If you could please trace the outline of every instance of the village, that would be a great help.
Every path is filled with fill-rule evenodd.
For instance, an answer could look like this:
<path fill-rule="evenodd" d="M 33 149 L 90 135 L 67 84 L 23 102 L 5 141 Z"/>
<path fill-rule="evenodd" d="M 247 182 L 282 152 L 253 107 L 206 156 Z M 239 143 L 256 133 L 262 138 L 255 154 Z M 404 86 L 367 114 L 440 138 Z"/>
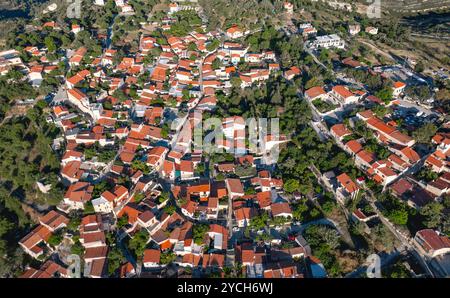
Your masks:
<path fill-rule="evenodd" d="M 65 188 L 63 200 L 39 218 L 39 223 L 18 242 L 26 254 L 40 262 L 40 266 L 30 266 L 20 277 L 75 277 L 68 269 L 73 253 L 81 258 L 83 277 L 216 277 L 233 276 L 253 278 L 320 278 L 333 276 L 328 265 L 315 254 L 317 244 L 307 242 L 310 227 L 317 224 L 333 237 L 346 238 L 351 225 L 362 227 L 361 235 L 369 235 L 373 226 L 384 225 L 396 244 L 391 253 L 381 259 L 388 264 L 401 257 L 410 260 L 407 266 L 412 276 L 448 277 L 450 273 L 450 238 L 432 227 L 412 232 L 401 223 L 396 209 L 400 201 L 418 212 L 428 204 L 447 200 L 450 193 L 450 124 L 443 113 L 430 102 L 415 102 L 404 92 L 408 85 L 423 84 L 424 78 L 403 64 L 373 67 L 349 57 L 331 63 L 321 63 L 322 52 L 346 49 L 347 39 L 334 32 L 323 34 L 310 23 L 303 23 L 289 31 L 305 40 L 304 50 L 319 67 L 335 74 L 335 80 L 298 91 L 298 101 L 305 101 L 312 114 L 310 125 L 321 143 L 332 141 L 353 172 L 337 168 L 323 172 L 311 163 L 310 168 L 317 185 L 322 191 L 312 194 L 292 189 L 292 178 L 285 182 L 277 170 L 277 163 L 267 164 L 262 156 L 279 146 L 287 146 L 292 136 L 267 134 L 256 150 L 249 150 L 244 117 L 235 115 L 221 119 L 224 139 L 214 141 L 218 151 L 212 153 L 194 148 L 193 139 L 179 136 L 188 129 L 191 136 L 201 114 L 205 119 L 215 117 L 220 100 L 236 91 L 263 86 L 273 78 L 280 78 L 288 85 L 306 75 L 300 66 L 281 67 L 279 54 L 271 50 L 254 52 L 245 40 L 255 32 L 234 24 L 225 30 L 208 31 L 206 20 L 197 1 L 171 1 L 161 20 L 149 22 L 156 31 L 138 36 L 138 51 L 123 52 L 115 49 L 112 31 L 104 35 L 94 31 L 92 38 L 101 41 L 101 53 L 97 55 L 84 46 L 67 50 L 60 59 L 48 61 L 49 47 L 25 46 L 24 50 L 31 59 L 25 63 L 16 49 L 0 52 L 0 74 L 5 75 L 12 69 L 20 69 L 34 88 L 39 88 L 47 75 L 58 77 L 63 83 L 45 99 L 49 108 L 47 122 L 59 128 L 61 133 L 53 142 L 52 150 L 60 156 L 60 180 Z M 354 74 L 363 72 L 381 78 L 383 92 L 375 92 Z M 135 9 L 127 0 L 114 0 L 119 17 L 133 18 Z M 364 32 L 369 35 L 378 35 L 378 28 L 351 24 L 347 27 L 350 38 Z M 417 138 L 422 137 L 421 126 L 436 126 L 429 146 Z M 56 21 L 49 21 L 34 30 L 58 31 L 63 29 Z M 344 275 L 360 274 L 367 265 L 363 259 Z M 334 216 L 327 216 L 322 201 L 329 198 L 334 203 Z M 68 30 L 75 36 L 89 30 L 74 22 Z M 40 180 L 36 185 L 44 194 L 54 186 Z M 293 13 L 294 5 L 286 1 L 283 5 L 286 14 Z M 68 66 L 67 72 L 55 74 L 62 63 Z M 95 0 L 92 5 L 104 7 L 107 1 Z M 180 27 L 180 20 L 189 20 L 189 28 Z"/>

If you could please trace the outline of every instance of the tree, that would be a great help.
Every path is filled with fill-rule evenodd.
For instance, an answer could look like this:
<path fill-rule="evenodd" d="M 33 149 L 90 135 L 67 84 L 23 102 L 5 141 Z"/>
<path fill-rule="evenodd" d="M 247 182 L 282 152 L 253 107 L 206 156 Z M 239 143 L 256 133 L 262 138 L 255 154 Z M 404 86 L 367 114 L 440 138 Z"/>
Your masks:
<path fill-rule="evenodd" d="M 170 196 L 169 192 L 165 191 L 161 192 L 161 193 L 158 199 L 158 203 L 161 204 L 166 201 L 170 198 Z"/>
<path fill-rule="evenodd" d="M 424 222 L 425 226 L 428 228 L 437 228 L 441 223 L 441 221 L 443 216 L 442 211 L 444 210 L 444 206 L 438 202 L 432 202 L 420 208 L 420 214 L 425 217 Z"/>
<path fill-rule="evenodd" d="M 408 221 L 408 214 L 407 210 L 402 209 L 399 209 L 395 210 L 391 210 L 387 212 L 387 216 L 391 222 L 392 221 L 394 224 L 401 225 L 406 225 L 406 224 Z"/>
<path fill-rule="evenodd" d="M 81 223 L 81 219 L 79 217 L 75 217 L 70 220 L 68 225 L 67 226 L 68 230 L 73 231 L 73 232 L 78 231 L 79 226 Z"/>
<path fill-rule="evenodd" d="M 416 62 L 418 63 L 416 64 L 414 69 L 415 71 L 420 73 L 424 71 L 425 67 L 422 61 L 418 61 L 420 62 Z"/>
<path fill-rule="evenodd" d="M 14 224 L 5 218 L 1 217 L 0 220 L 0 237 L 1 237 L 6 234 L 11 230 L 13 229 L 14 225 Z"/>
<path fill-rule="evenodd" d="M 308 205 L 304 202 L 302 202 L 302 203 L 294 205 L 293 212 L 293 218 L 299 221 L 304 221 L 305 217 L 305 214 L 309 209 Z"/>
<path fill-rule="evenodd" d="M 267 212 L 265 212 L 260 215 L 253 217 L 250 222 L 250 227 L 256 230 L 260 230 L 266 227 L 269 220 L 269 216 Z"/>
<path fill-rule="evenodd" d="M 117 220 L 117 226 L 119 229 L 127 225 L 128 223 L 128 216 L 129 215 L 125 214 Z"/>
<path fill-rule="evenodd" d="M 171 215 L 176 211 L 176 207 L 172 205 L 167 205 L 163 208 L 164 212 L 165 212 L 170 215 Z"/>
<path fill-rule="evenodd" d="M 166 252 L 162 252 L 160 256 L 160 262 L 162 265 L 166 265 L 171 263 L 176 259 L 176 255 L 171 251 L 164 251 Z"/>
<path fill-rule="evenodd" d="M 149 235 L 147 231 L 145 229 L 141 229 L 139 232 L 137 232 L 129 242 L 129 248 L 134 252 L 135 256 L 139 258 L 142 257 L 147 244 L 149 239 Z"/>
<path fill-rule="evenodd" d="M 107 257 L 108 261 L 108 271 L 109 275 L 113 275 L 121 265 L 126 259 L 119 248 L 117 247 L 113 247 L 113 248 L 109 250 Z"/>
<path fill-rule="evenodd" d="M 393 97 L 393 93 L 392 88 L 388 87 L 384 87 L 384 88 L 376 92 L 375 95 L 377 97 L 385 102 L 389 102 Z"/>
<path fill-rule="evenodd" d="M 80 240 L 76 240 L 74 244 L 73 244 L 71 248 L 71 252 L 72 254 L 76 254 L 80 256 L 83 255 L 84 251 L 84 247 L 83 246 L 79 241 Z"/>
<path fill-rule="evenodd" d="M 45 36 L 44 42 L 48 50 L 48 52 L 52 53 L 55 52 L 57 47 L 56 46 L 55 42 L 53 38 L 49 36 L 47 36 L 46 38 Z"/>
<path fill-rule="evenodd" d="M 241 86 L 241 82 L 242 82 L 240 78 L 238 77 L 232 77 L 230 81 L 232 86 L 232 87 L 236 88 L 240 88 Z"/>
<path fill-rule="evenodd" d="M 205 224 L 197 224 L 193 226 L 193 238 L 194 242 L 198 245 L 200 245 L 202 244 L 205 237 L 205 235 L 209 230 L 209 225 Z"/>
<path fill-rule="evenodd" d="M 220 59 L 216 58 L 217 59 L 214 59 L 211 66 L 213 70 L 216 70 L 220 68 L 221 67 L 221 63 Z"/>
<path fill-rule="evenodd" d="M 298 191 L 298 190 L 300 186 L 299 181 L 295 179 L 290 179 L 286 181 L 283 186 L 284 190 L 289 193 L 294 193 L 292 192 Z"/>
<path fill-rule="evenodd" d="M 61 234 L 57 233 L 55 233 L 50 236 L 47 242 L 52 246 L 55 247 L 59 245 L 62 242 L 63 238 Z"/>
<path fill-rule="evenodd" d="M 427 123 L 413 132 L 413 137 L 418 143 L 427 144 L 431 144 L 431 139 L 436 133 L 438 129 L 435 124 L 431 123 Z"/>
<path fill-rule="evenodd" d="M 411 86 L 408 86 L 405 91 L 406 94 L 411 97 L 418 100 L 423 101 L 431 97 L 432 94 L 428 85 L 415 85 Z"/>

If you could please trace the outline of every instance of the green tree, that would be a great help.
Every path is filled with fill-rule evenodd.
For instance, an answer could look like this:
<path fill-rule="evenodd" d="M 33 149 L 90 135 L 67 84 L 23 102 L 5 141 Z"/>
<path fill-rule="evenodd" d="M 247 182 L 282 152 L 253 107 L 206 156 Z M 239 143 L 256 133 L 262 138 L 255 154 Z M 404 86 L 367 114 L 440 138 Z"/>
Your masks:
<path fill-rule="evenodd" d="M 289 193 L 292 193 L 299 190 L 300 184 L 298 180 L 294 179 L 290 179 L 286 181 L 283 186 L 284 190 Z"/>
<path fill-rule="evenodd" d="M 14 225 L 14 224 L 7 219 L 3 217 L 1 217 L 0 220 L 0 237 L 1 237 L 6 234 L 11 230 L 13 229 Z"/>
<path fill-rule="evenodd" d="M 200 245 L 202 244 L 205 237 L 205 235 L 209 230 L 209 225 L 205 224 L 197 224 L 193 226 L 193 238 L 194 242 L 198 245 Z"/>
<path fill-rule="evenodd" d="M 431 144 L 431 139 L 436 133 L 438 129 L 435 124 L 431 123 L 427 123 L 413 132 L 413 137 L 418 143 L 427 144 Z"/>
<path fill-rule="evenodd" d="M 47 242 L 52 246 L 55 247 L 59 245 L 62 241 L 63 239 L 62 235 L 58 233 L 53 233 L 49 238 Z"/>
<path fill-rule="evenodd" d="M 126 259 L 119 248 L 117 247 L 113 247 L 113 248 L 109 250 L 107 257 L 108 263 L 108 271 L 109 275 L 113 275 L 120 267 L 122 263 L 123 263 L 127 260 Z"/>
<path fill-rule="evenodd" d="M 424 222 L 425 226 L 429 228 L 437 228 L 441 223 L 442 218 L 443 216 L 442 211 L 444 210 L 444 206 L 438 202 L 432 202 L 420 208 L 420 214 L 425 217 Z"/>
<path fill-rule="evenodd" d="M 55 52 L 57 47 L 53 38 L 49 36 L 48 36 L 46 37 L 45 37 L 44 41 L 46 46 L 48 50 L 48 52 L 52 53 Z"/>
<path fill-rule="evenodd" d="M 267 212 L 263 212 L 263 213 L 257 216 L 254 216 L 250 221 L 250 227 L 256 230 L 260 230 L 265 228 L 266 227 L 267 227 L 269 219 L 269 216 Z"/>
<path fill-rule="evenodd" d="M 392 88 L 388 87 L 384 87 L 384 88 L 376 92 L 375 91 L 375 96 L 384 101 L 385 102 L 389 102 L 393 97 L 393 93 Z"/>
<path fill-rule="evenodd" d="M 149 239 L 149 235 L 147 231 L 145 229 L 141 229 L 139 232 L 137 232 L 129 242 L 129 248 L 133 251 L 136 256 L 136 257 L 140 258 L 142 257 Z"/>

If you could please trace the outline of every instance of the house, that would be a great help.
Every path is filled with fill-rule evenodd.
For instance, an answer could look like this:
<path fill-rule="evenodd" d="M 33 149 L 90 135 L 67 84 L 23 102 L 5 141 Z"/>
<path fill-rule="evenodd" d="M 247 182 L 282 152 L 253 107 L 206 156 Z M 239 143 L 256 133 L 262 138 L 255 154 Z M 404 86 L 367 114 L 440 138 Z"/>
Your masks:
<path fill-rule="evenodd" d="M 301 24 L 300 26 L 300 30 L 304 39 L 308 39 L 311 36 L 316 36 L 317 34 L 317 29 L 310 24 L 311 23 L 307 23 L 305 24 Z"/>
<path fill-rule="evenodd" d="M 344 149 L 351 155 L 354 156 L 359 152 L 361 151 L 363 147 L 362 146 L 358 141 L 354 140 L 350 140 L 344 145 Z"/>
<path fill-rule="evenodd" d="M 323 88 L 319 86 L 315 86 L 317 87 L 313 87 L 307 90 L 306 90 L 304 95 L 307 100 L 312 101 L 316 99 L 319 99 L 324 100 L 327 98 L 327 94 Z"/>
<path fill-rule="evenodd" d="M 84 47 L 82 47 L 75 51 L 75 52 L 69 60 L 69 64 L 71 67 L 80 66 L 80 64 L 84 57 L 87 52 L 87 49 Z"/>
<path fill-rule="evenodd" d="M 292 14 L 294 9 L 294 5 L 292 3 L 288 2 L 285 2 L 284 1 L 283 6 L 287 13 Z"/>
<path fill-rule="evenodd" d="M 181 180 L 190 180 L 195 178 L 194 172 L 194 168 L 192 160 L 181 160 L 179 165 L 180 177 Z"/>
<path fill-rule="evenodd" d="M 369 152 L 364 149 L 361 149 L 355 156 L 355 163 L 357 166 L 362 167 L 367 169 L 371 167 L 372 163 L 376 160 L 376 157 L 374 153 Z"/>
<path fill-rule="evenodd" d="M 281 202 L 279 203 L 275 203 L 271 205 L 271 211 L 272 217 L 276 218 L 277 217 L 292 218 L 292 211 L 289 205 L 289 203 L 285 202 Z"/>
<path fill-rule="evenodd" d="M 393 85 L 393 95 L 394 97 L 398 97 L 399 95 L 403 93 L 406 86 L 406 83 L 398 81 L 395 81 Z"/>
<path fill-rule="evenodd" d="M 352 132 L 348 130 L 344 124 L 336 124 L 331 127 L 330 132 L 334 138 L 340 141 L 342 141 L 343 138 L 352 134 Z"/>
<path fill-rule="evenodd" d="M 107 276 L 106 268 L 107 266 L 106 258 L 100 258 L 96 259 L 93 259 L 93 260 L 89 262 L 85 262 L 84 269 L 84 275 L 85 277 L 96 278 L 102 278 Z"/>
<path fill-rule="evenodd" d="M 259 208 L 263 210 L 271 210 L 272 200 L 272 192 L 269 190 L 265 191 L 263 191 L 257 192 L 256 197 L 256 199 L 258 203 Z"/>
<path fill-rule="evenodd" d="M 229 29 L 226 30 L 226 36 L 231 39 L 236 39 L 244 36 L 244 32 L 236 25 L 234 25 L 229 28 Z"/>
<path fill-rule="evenodd" d="M 23 248 L 25 252 L 34 258 L 38 258 L 40 256 L 45 252 L 46 247 L 46 243 L 51 235 L 51 231 L 43 225 L 39 225 L 23 238 L 19 241 L 19 245 Z"/>
<path fill-rule="evenodd" d="M 91 201 L 91 202 L 96 213 L 103 213 L 107 214 L 108 213 L 112 213 L 114 209 L 113 203 L 110 201 L 109 201 L 102 196 L 100 197 Z"/>
<path fill-rule="evenodd" d="M 409 194 L 413 189 L 414 185 L 404 178 L 401 178 L 390 186 L 390 188 L 393 194 L 400 198 L 404 198 L 408 196 Z"/>
<path fill-rule="evenodd" d="M 417 232 L 414 238 L 414 242 L 419 248 L 423 253 L 432 258 L 437 256 L 446 254 L 450 252 L 450 240 L 447 236 L 438 234 L 440 233 L 431 229 L 425 229 Z"/>
<path fill-rule="evenodd" d="M 177 3 L 170 3 L 169 6 L 169 13 L 172 14 L 178 12 L 180 9 Z"/>
<path fill-rule="evenodd" d="M 200 255 L 192 254 L 193 253 L 189 253 L 184 255 L 183 254 L 182 261 L 177 264 L 181 265 L 179 266 L 196 268 L 200 265 L 201 257 Z"/>
<path fill-rule="evenodd" d="M 42 71 L 43 73 L 44 68 L 42 65 L 38 65 L 31 68 L 29 74 L 28 73 L 28 78 L 33 87 L 39 87 L 43 80 Z"/>
<path fill-rule="evenodd" d="M 53 210 L 41 217 L 39 217 L 39 223 L 45 227 L 50 231 L 53 232 L 62 228 L 66 227 L 69 222 L 69 219 L 65 216 Z"/>
<path fill-rule="evenodd" d="M 242 228 L 247 227 L 250 223 L 251 218 L 253 218 L 256 214 L 256 210 L 253 208 L 245 207 L 244 207 L 234 210 L 234 214 L 237 224 L 238 227 Z"/>
<path fill-rule="evenodd" d="M 402 159 L 402 158 L 395 154 L 391 154 L 388 158 L 388 161 L 392 164 L 392 168 L 400 172 L 402 172 L 408 168 L 409 168 L 410 164 L 406 161 Z"/>
<path fill-rule="evenodd" d="M 449 192 L 450 190 L 450 185 L 448 182 L 441 178 L 439 178 L 435 180 L 428 183 L 427 184 L 425 189 L 429 192 L 439 197 Z"/>
<path fill-rule="evenodd" d="M 296 66 L 292 66 L 291 68 L 284 72 L 283 77 L 287 80 L 291 80 L 295 77 L 301 74 L 301 70 L 297 67 Z"/>
<path fill-rule="evenodd" d="M 133 265 L 129 262 L 128 262 L 124 264 L 120 267 L 120 278 L 131 278 L 135 276 L 136 276 L 136 271 Z"/>
<path fill-rule="evenodd" d="M 314 41 L 306 43 L 308 47 L 314 49 L 327 48 L 337 48 L 341 49 L 345 48 L 345 41 L 341 39 L 338 35 L 334 34 L 330 35 L 317 36 Z"/>
<path fill-rule="evenodd" d="M 432 153 L 431 155 L 427 157 L 425 161 L 425 165 L 430 168 L 431 168 L 431 170 L 437 173 L 442 173 L 440 172 L 444 171 L 446 164 L 441 160 L 434 155 Z"/>
<path fill-rule="evenodd" d="M 78 151 L 72 150 L 67 150 L 61 159 L 61 164 L 64 166 L 70 162 L 75 161 L 81 162 L 83 157 L 83 153 Z"/>
<path fill-rule="evenodd" d="M 358 34 L 361 30 L 361 28 L 359 24 L 354 24 L 356 25 L 349 25 L 348 31 L 350 35 L 354 35 Z"/>
<path fill-rule="evenodd" d="M 77 182 L 71 185 L 70 185 L 63 198 L 63 203 L 68 206 L 72 209 L 83 209 L 86 203 L 91 200 L 94 186 L 87 182 Z"/>
<path fill-rule="evenodd" d="M 141 227 L 146 228 L 154 227 L 155 225 L 159 224 L 159 222 L 154 214 L 149 210 L 147 210 L 139 215 L 137 219 L 137 222 Z"/>
<path fill-rule="evenodd" d="M 342 105 L 345 105 L 358 102 L 358 96 L 357 96 L 346 88 L 347 87 L 340 85 L 338 85 L 333 87 L 331 92 L 330 93 L 331 96 L 335 99 Z"/>
<path fill-rule="evenodd" d="M 347 57 L 341 61 L 343 65 L 348 66 L 354 68 L 358 68 L 362 66 L 362 65 L 359 61 L 355 60 L 351 57 Z"/>
<path fill-rule="evenodd" d="M 229 178 L 225 180 L 227 189 L 228 193 L 228 196 L 232 199 L 244 196 L 245 193 L 244 192 L 243 186 L 240 180 L 240 179 Z"/>
<path fill-rule="evenodd" d="M 168 148 L 167 148 L 159 146 L 152 148 L 147 154 L 147 165 L 148 165 L 156 171 L 159 171 L 163 165 L 165 158 L 165 157 L 169 150 Z"/>
<path fill-rule="evenodd" d="M 174 181 L 176 172 L 175 169 L 175 164 L 173 161 L 166 159 L 165 159 L 163 163 L 163 168 L 162 166 L 161 172 L 162 176 L 170 181 Z"/>
<path fill-rule="evenodd" d="M 375 213 L 371 215 L 367 215 L 359 208 L 357 208 L 351 215 L 351 220 L 352 218 L 353 222 L 359 223 L 363 223 L 364 229 L 365 232 L 369 234 L 370 233 L 370 229 L 367 223 L 371 220 L 378 217 L 379 216 Z"/>
<path fill-rule="evenodd" d="M 68 89 L 67 91 L 68 101 L 83 112 L 88 114 L 92 113 L 89 107 L 89 100 L 86 94 L 85 94 L 80 90 L 76 88 L 72 88 L 74 89 Z"/>
<path fill-rule="evenodd" d="M 297 266 L 294 264 L 290 262 L 276 262 L 278 263 L 274 263 L 268 264 L 264 271 L 264 278 L 298 278 L 303 276 L 303 275 L 297 272 Z"/>
<path fill-rule="evenodd" d="M 359 189 L 359 188 L 353 180 L 345 173 L 344 173 L 340 175 L 336 177 L 336 178 L 338 182 L 338 187 L 336 191 L 337 197 L 338 200 L 345 204 L 348 200 L 349 199 L 354 199 L 358 195 Z"/>
<path fill-rule="evenodd" d="M 391 163 L 388 161 L 381 161 L 381 160 L 372 164 L 371 168 L 367 172 L 372 175 L 372 177 L 375 181 L 376 182 L 384 186 L 385 186 L 395 180 L 398 176 L 398 174 L 391 169 Z"/>
<path fill-rule="evenodd" d="M 71 27 L 71 32 L 75 34 L 75 35 L 82 31 L 83 29 L 83 27 L 77 24 L 72 24 Z"/>
<path fill-rule="evenodd" d="M 47 260 L 38 270 L 33 268 L 27 268 L 26 271 L 18 278 L 65 278 L 69 277 L 68 270 L 64 267 L 58 264 L 51 260 Z"/>
<path fill-rule="evenodd" d="M 211 224 L 208 232 L 208 236 L 213 239 L 213 245 L 214 249 L 220 250 L 224 250 L 227 249 L 228 243 L 228 231 L 226 227 L 216 224 Z"/>
<path fill-rule="evenodd" d="M 121 185 L 117 185 L 114 189 L 113 192 L 108 191 L 108 190 L 103 192 L 100 197 L 102 200 L 97 202 L 104 202 L 104 205 L 108 205 L 105 201 L 109 202 L 109 206 L 105 207 L 105 211 L 113 208 L 117 206 L 119 206 L 119 207 L 125 203 L 129 197 L 129 194 L 128 189 Z M 98 205 L 98 209 L 102 211 L 104 211 L 100 208 L 104 206 Z"/>
<path fill-rule="evenodd" d="M 190 199 L 186 201 L 186 203 L 181 206 L 181 210 L 184 215 L 190 218 L 194 218 L 195 216 L 195 212 L 198 204 Z"/>
<path fill-rule="evenodd" d="M 223 268 L 225 263 L 225 255 L 216 253 L 208 253 L 210 254 L 205 254 L 203 255 L 202 266 L 204 269 L 211 269 L 209 270 L 219 269 Z"/>
<path fill-rule="evenodd" d="M 106 267 L 107 269 L 107 262 L 106 257 L 104 258 L 93 259 L 92 261 L 86 262 L 85 261 L 84 272 L 84 276 L 90 278 L 103 278 L 107 276 Z"/>
<path fill-rule="evenodd" d="M 376 27 L 369 26 L 365 28 L 365 32 L 370 34 L 372 35 L 376 35 L 378 32 L 378 28 Z"/>
<path fill-rule="evenodd" d="M 407 147 L 411 147 L 415 144 L 415 140 L 406 135 L 399 131 L 394 127 L 385 123 L 381 120 L 376 117 L 371 117 L 365 121 L 367 126 L 371 129 L 376 131 L 378 134 L 378 138 L 384 139 L 395 144 Z"/>

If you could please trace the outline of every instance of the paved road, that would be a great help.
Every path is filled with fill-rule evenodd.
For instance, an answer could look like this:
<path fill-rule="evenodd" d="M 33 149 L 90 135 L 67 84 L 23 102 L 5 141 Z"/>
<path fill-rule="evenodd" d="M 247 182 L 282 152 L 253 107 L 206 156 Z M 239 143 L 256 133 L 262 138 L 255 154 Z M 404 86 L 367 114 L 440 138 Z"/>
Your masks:
<path fill-rule="evenodd" d="M 117 14 L 115 15 L 114 15 L 110 25 L 107 30 L 107 36 L 106 45 L 106 49 L 110 49 L 112 45 L 112 39 L 114 35 L 114 32 L 113 27 L 115 23 L 116 17 L 119 15 Z"/>

